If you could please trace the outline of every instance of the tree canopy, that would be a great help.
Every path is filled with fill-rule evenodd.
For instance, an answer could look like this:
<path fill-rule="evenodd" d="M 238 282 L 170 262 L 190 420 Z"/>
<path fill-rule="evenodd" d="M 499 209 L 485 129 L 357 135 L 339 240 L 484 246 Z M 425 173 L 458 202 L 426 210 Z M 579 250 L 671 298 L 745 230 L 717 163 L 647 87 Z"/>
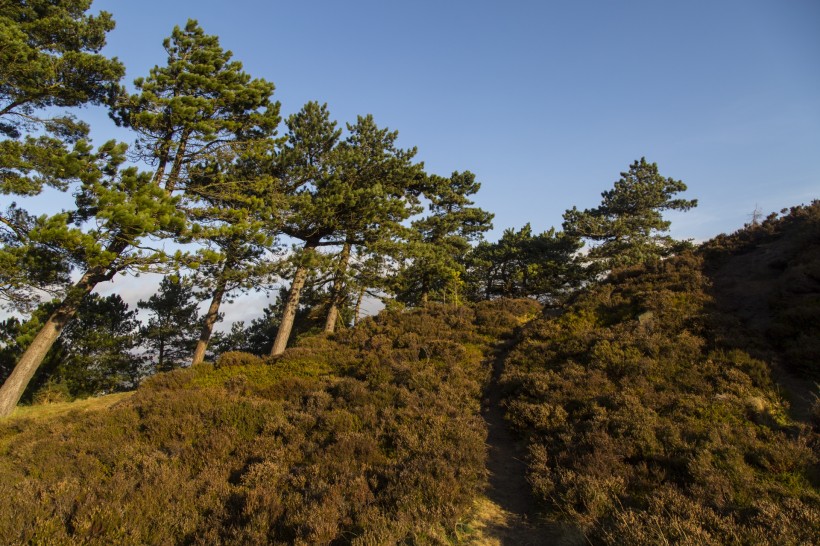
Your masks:
<path fill-rule="evenodd" d="M 480 183 L 475 180 L 475 175 L 469 171 L 459 172 L 455 171 L 449 178 L 433 175 L 428 178 L 423 194 L 429 201 L 429 215 L 412 223 L 412 232 L 394 289 L 400 301 L 413 305 L 426 303 L 432 295 L 445 301 L 449 292 L 451 300 L 456 300 L 462 287 L 465 270 L 464 260 L 473 242 L 479 240 L 486 231 L 492 228 L 493 214 L 475 206 L 469 197 L 480 189 Z"/>
<path fill-rule="evenodd" d="M 631 164 L 628 171 L 621 173 L 621 178 L 614 183 L 614 188 L 603 192 L 601 206 L 581 211 L 574 207 L 564 213 L 564 230 L 568 235 L 583 238 L 596 244 L 590 248 L 588 255 L 599 271 L 608 270 L 617 267 L 639 263 L 655 258 L 667 256 L 676 249 L 676 242 L 667 234 L 671 223 L 663 218 L 662 211 L 671 210 L 685 211 L 697 206 L 697 200 L 689 200 L 673 197 L 679 193 L 687 190 L 687 186 L 681 181 L 661 176 L 656 163 L 648 163 L 644 157 Z"/>

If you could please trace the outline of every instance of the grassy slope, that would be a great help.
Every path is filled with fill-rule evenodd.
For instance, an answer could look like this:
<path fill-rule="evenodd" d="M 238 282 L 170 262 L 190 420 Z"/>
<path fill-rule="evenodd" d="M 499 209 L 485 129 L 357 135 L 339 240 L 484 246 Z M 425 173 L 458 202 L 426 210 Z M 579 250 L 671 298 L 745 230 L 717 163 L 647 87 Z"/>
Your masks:
<path fill-rule="evenodd" d="M 434 306 L 425 311 L 387 313 L 331 338 L 310 338 L 272 363 L 241 354 L 225 354 L 219 367 L 207 365 L 154 376 L 131 395 L 108 407 L 107 399 L 85 403 L 99 411 L 69 411 L 79 405 L 30 410 L 0 424 L 0 543 L 180 544 L 443 543 L 453 539 L 485 482 L 485 429 L 479 413 L 481 392 L 490 372 L 483 356 L 493 343 L 538 311 L 534 302 L 499 302 L 472 307 Z"/>
<path fill-rule="evenodd" d="M 808 289 L 818 256 L 815 236 L 804 236 L 816 224 L 817 206 L 795 210 L 777 229 L 770 224 L 766 243 L 788 257 L 775 264 L 780 274 L 767 276 L 769 299 L 751 304 L 769 310 L 765 322 L 750 326 L 756 314 L 738 315 L 727 301 L 740 301 L 736 296 L 715 301 L 711 274 L 729 271 L 745 279 L 735 284 L 748 287 L 761 268 L 748 255 L 759 250 L 760 240 L 737 245 L 737 240 L 707 246 L 708 264 L 701 255 L 688 254 L 659 264 L 625 270 L 611 276 L 608 282 L 581 295 L 562 317 L 534 321 L 506 363 L 505 381 L 510 420 L 530 441 L 530 480 L 548 515 L 584 526 L 590 542 L 617 544 L 811 544 L 820 529 L 820 492 L 818 488 L 818 433 L 809 425 L 792 421 L 772 377 L 771 359 L 799 345 L 783 339 L 801 340 L 818 322 L 790 321 L 789 329 L 773 336 L 772 325 L 784 323 L 784 299 L 803 316 L 818 313 L 817 297 Z M 795 367 L 810 375 L 808 358 Z M 799 284 L 782 280 L 799 276 L 809 279 Z M 731 263 L 744 256 L 748 263 L 739 268 Z M 802 293 L 789 289 L 801 285 Z"/>
<path fill-rule="evenodd" d="M 127 399 L 134 393 L 130 392 L 124 392 L 102 396 L 87 398 L 69 402 L 49 403 L 34 405 L 28 405 L 18 406 L 14 411 L 11 417 L 14 420 L 46 420 L 52 418 L 62 417 L 75 412 L 93 412 L 107 410 L 119 402 Z"/>

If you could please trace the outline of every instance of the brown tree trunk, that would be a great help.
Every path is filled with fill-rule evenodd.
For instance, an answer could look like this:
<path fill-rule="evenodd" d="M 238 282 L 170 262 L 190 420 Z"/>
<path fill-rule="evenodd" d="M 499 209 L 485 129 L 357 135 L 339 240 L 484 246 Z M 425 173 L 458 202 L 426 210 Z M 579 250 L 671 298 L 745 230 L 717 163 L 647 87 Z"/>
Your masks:
<path fill-rule="evenodd" d="M 157 185 L 162 185 L 162 178 L 164 177 L 165 171 L 167 164 L 169 152 L 169 144 L 165 143 L 161 150 L 157 168 L 155 171 L 153 179 L 153 183 Z"/>
<path fill-rule="evenodd" d="M 351 252 L 351 243 L 345 243 L 342 249 L 334 278 L 333 285 L 331 292 L 330 304 L 324 328 L 324 332 L 329 333 L 334 333 L 338 317 L 339 306 L 342 302 L 342 297 L 344 290 L 344 277 L 347 271 Z"/>
<path fill-rule="evenodd" d="M 26 388 L 50 349 L 59 337 L 63 329 L 76 314 L 85 296 L 90 293 L 99 282 L 110 280 L 116 272 L 105 267 L 97 266 L 87 271 L 68 292 L 66 296 L 57 308 L 48 318 L 30 345 L 21 356 L 12 372 L 0 389 L 0 418 L 9 415 L 18 403 Z M 130 240 L 120 233 L 106 249 L 113 257 L 109 267 L 130 244 Z"/>
<path fill-rule="evenodd" d="M 195 348 L 192 360 L 192 366 L 198 365 L 204 361 L 205 353 L 217 319 L 220 306 L 225 293 L 227 282 L 227 273 L 229 266 L 227 261 L 218 279 L 211 303 L 204 319 L 200 337 Z"/>
<path fill-rule="evenodd" d="M 493 275 L 489 271 L 486 279 L 485 300 L 489 301 L 491 298 L 491 289 L 493 281 Z"/>
<path fill-rule="evenodd" d="M 308 273 L 308 268 L 303 258 L 297 267 L 284 310 L 283 315 L 270 355 L 273 356 L 281 355 L 285 350 L 292 330 L 302 290 L 305 284 Z M 312 254 L 315 250 L 315 246 L 306 242 L 305 249 L 305 254 Z"/>
<path fill-rule="evenodd" d="M 67 296 L 55 311 L 48 318 L 34 339 L 20 358 L 12 372 L 0 388 L 0 417 L 5 417 L 12 413 L 32 378 L 50 349 L 59 337 L 64 327 L 75 315 L 84 297 L 93 290 L 98 281 L 95 276 L 97 272 L 88 271 L 81 278 L 69 291 Z"/>
<path fill-rule="evenodd" d="M 361 287 L 358 293 L 356 303 L 354 309 L 354 317 L 353 319 L 355 327 L 358 324 L 359 320 L 361 307 L 365 293 L 365 288 Z"/>
<path fill-rule="evenodd" d="M 164 187 L 169 196 L 174 191 L 180 175 L 187 145 L 187 141 L 190 135 L 190 129 L 186 129 L 181 136 L 172 167 Z"/>

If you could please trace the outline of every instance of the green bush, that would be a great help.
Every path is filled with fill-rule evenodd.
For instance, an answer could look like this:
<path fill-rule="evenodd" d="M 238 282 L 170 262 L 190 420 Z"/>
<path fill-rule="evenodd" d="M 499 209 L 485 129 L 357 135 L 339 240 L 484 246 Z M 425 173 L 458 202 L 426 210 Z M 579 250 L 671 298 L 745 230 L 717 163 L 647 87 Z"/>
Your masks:
<path fill-rule="evenodd" d="M 262 358 L 254 354 L 238 351 L 229 351 L 220 354 L 216 360 L 214 367 L 218 369 L 223 367 L 238 366 L 258 365 L 263 362 Z"/>

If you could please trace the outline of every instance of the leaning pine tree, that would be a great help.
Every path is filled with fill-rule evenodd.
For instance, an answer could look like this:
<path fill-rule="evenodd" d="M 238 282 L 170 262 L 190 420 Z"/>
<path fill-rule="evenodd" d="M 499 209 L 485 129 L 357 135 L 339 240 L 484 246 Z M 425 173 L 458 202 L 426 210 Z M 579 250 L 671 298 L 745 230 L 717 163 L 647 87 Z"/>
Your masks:
<path fill-rule="evenodd" d="M 335 238 L 339 232 L 338 224 L 333 212 L 333 202 L 338 200 L 333 191 L 339 184 L 334 165 L 337 145 L 341 132 L 330 118 L 326 105 L 309 102 L 298 112 L 287 119 L 288 132 L 282 149 L 278 155 L 276 173 L 288 198 L 287 213 L 283 219 L 282 232 L 290 237 L 302 242 L 301 248 L 296 248 L 292 260 L 294 267 L 291 284 L 276 337 L 271 349 L 271 355 L 283 354 L 289 340 L 301 295 L 309 274 L 323 257 L 316 251 L 319 246 L 339 245 Z"/>
<path fill-rule="evenodd" d="M 230 301 L 232 294 L 257 289 L 267 283 L 277 272 L 280 264 L 275 255 L 277 235 L 282 211 L 278 181 L 271 176 L 266 166 L 272 156 L 276 141 L 272 138 L 248 146 L 236 155 L 232 154 L 210 162 L 192 173 L 186 189 L 186 211 L 196 227 L 196 239 L 204 245 L 201 255 L 201 264 L 197 272 L 197 283 L 211 300 L 202 321 L 199 336 L 193 354 L 192 365 L 197 365 L 204 360 L 223 301 Z"/>
<path fill-rule="evenodd" d="M 187 224 L 173 197 L 185 177 L 188 166 L 223 148 L 241 146 L 244 141 L 268 136 L 278 124 L 278 105 L 270 101 L 273 85 L 263 80 L 253 80 L 243 72 L 241 63 L 230 61 L 231 53 L 222 50 L 216 37 L 205 35 L 195 21 L 189 21 L 184 29 L 176 28 L 164 44 L 168 55 L 168 66 L 153 68 L 149 77 L 134 82 L 140 92 L 132 96 L 121 95 L 114 112 L 115 120 L 139 133 L 137 152 L 154 166 L 153 176 L 138 174 L 134 168 L 118 170 L 125 150 L 110 144 L 85 163 L 100 166 L 94 169 L 77 169 L 83 186 L 79 194 L 78 213 L 60 216 L 65 227 L 76 220 L 78 225 L 95 218 L 95 228 L 87 233 L 73 229 L 71 237 L 62 237 L 60 245 L 85 271 L 24 353 L 0 391 L 0 416 L 9 414 L 19 400 L 29 381 L 64 327 L 76 313 L 81 301 L 99 283 L 110 279 L 118 272 L 136 268 L 145 269 L 167 258 L 161 250 L 144 252 L 138 244 L 140 240 L 153 235 L 182 234 Z"/>

